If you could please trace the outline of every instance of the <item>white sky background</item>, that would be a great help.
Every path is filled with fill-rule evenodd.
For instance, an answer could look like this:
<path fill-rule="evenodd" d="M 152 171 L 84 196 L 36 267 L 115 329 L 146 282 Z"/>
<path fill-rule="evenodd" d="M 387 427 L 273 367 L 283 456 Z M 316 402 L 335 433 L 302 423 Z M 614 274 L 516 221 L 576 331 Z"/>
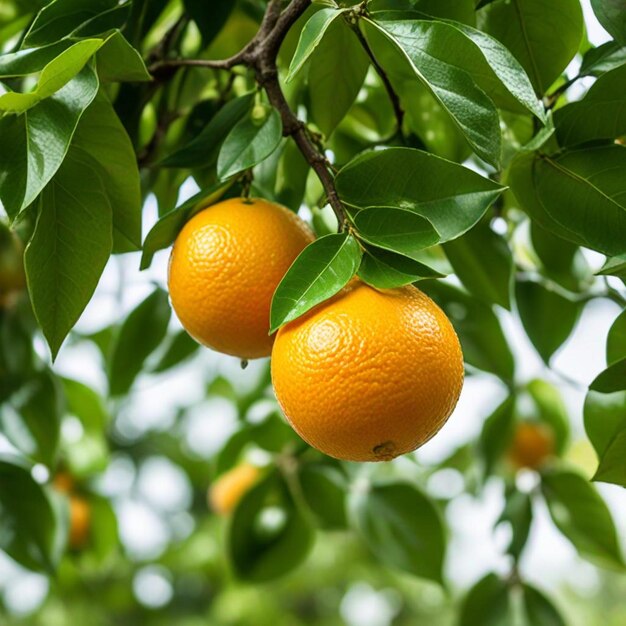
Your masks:
<path fill-rule="evenodd" d="M 236 359 L 204 351 L 188 365 L 158 380 L 140 379 L 131 401 L 120 420 L 120 432 L 131 437 L 151 429 L 170 429 L 178 407 L 196 405 L 185 419 L 185 443 L 191 452 L 204 459 L 214 453 L 235 428 L 235 412 L 225 400 L 204 400 L 206 380 L 218 370 L 243 387 L 253 384 L 260 368 L 254 363 L 244 372 Z M 101 484 L 103 490 L 115 499 L 123 541 L 129 553 L 141 558 L 157 557 L 169 541 L 191 531 L 194 522 L 184 511 L 190 500 L 189 484 L 183 473 L 167 459 L 156 458 L 145 461 L 138 474 L 124 458 L 115 459 Z M 493 536 L 492 528 L 502 509 L 502 486 L 495 480 L 478 501 L 465 494 L 457 496 L 447 511 L 453 534 L 447 561 L 447 574 L 455 585 L 465 589 L 489 570 L 506 571 L 507 563 L 501 555 L 507 539 L 504 533 Z M 94 331 L 120 318 L 120 311 L 129 311 L 149 294 L 155 283 L 165 286 L 168 251 L 158 252 L 150 269 L 140 274 L 138 254 L 119 256 L 108 265 L 95 296 L 77 326 L 83 332 Z M 556 588 L 566 583 L 590 595 L 599 581 L 594 567 L 581 560 L 568 542 L 555 529 L 544 510 L 534 521 L 533 532 L 522 563 L 523 576 L 544 588 Z M 476 437 L 486 416 L 501 402 L 507 392 L 495 378 L 480 374 L 467 379 L 458 407 L 441 433 L 417 453 L 424 464 L 441 460 L 461 444 Z M 586 386 L 605 366 L 604 356 L 606 333 L 619 308 L 606 300 L 588 305 L 572 337 L 552 361 L 555 369 Z M 573 424 L 574 438 L 584 437 L 581 414 L 585 391 L 566 384 L 547 371 L 519 325 L 508 313 L 502 311 L 501 320 L 516 357 L 519 382 L 541 376 L 558 385 L 565 398 Z M 348 626 L 388 626 L 397 610 L 397 599 L 387 591 L 374 590 L 356 580 L 342 603 L 342 615 Z M 33 610 L 45 597 L 48 587 L 45 577 L 26 572 L 0 554 L 0 590 L 7 605 L 22 614 Z M 106 387 L 95 347 L 83 345 L 63 348 L 54 369 L 62 374 L 82 380 L 105 392 Z M 150 566 L 141 571 L 132 585 L 138 598 L 148 606 L 158 607 L 170 600 L 172 589 L 167 573 Z M 623 544 L 626 544 L 626 493 L 620 487 L 598 485 L 614 513 Z M 610 39 L 591 11 L 589 0 L 582 1 L 590 41 L 596 46 Z M 458 491 L 458 477 L 449 472 L 435 478 L 429 486 L 449 493 Z M 157 218 L 155 199 L 148 198 L 143 232 L 147 232 Z M 181 190 L 180 202 L 196 192 L 195 183 L 187 182 Z M 567 72 L 574 76 L 581 61 L 574 60 Z M 583 91 L 582 86 L 571 89 L 570 96 Z M 601 257 L 591 254 L 591 262 L 597 265 Z M 123 284 L 122 301 L 118 300 L 120 280 Z M 522 482 L 532 483 L 533 476 L 521 477 Z M 40 352 L 48 354 L 43 344 Z"/>

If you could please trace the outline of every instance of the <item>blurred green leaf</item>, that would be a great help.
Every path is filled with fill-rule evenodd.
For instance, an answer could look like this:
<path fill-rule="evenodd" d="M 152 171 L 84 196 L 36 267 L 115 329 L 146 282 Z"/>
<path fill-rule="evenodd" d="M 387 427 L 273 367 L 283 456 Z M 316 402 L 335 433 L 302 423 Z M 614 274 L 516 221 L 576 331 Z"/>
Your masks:
<path fill-rule="evenodd" d="M 423 249 L 435 244 L 439 241 L 439 235 L 431 223 L 426 219 L 414 212 L 406 210 L 387 207 L 376 207 L 358 211 L 354 219 L 354 223 L 357 229 L 359 238 L 377 247 L 406 256 L 415 260 L 415 254 Z"/>
<path fill-rule="evenodd" d="M 261 162 L 273 153 L 280 143 L 282 136 L 282 124 L 279 112 L 271 107 L 266 113 L 266 117 L 261 121 L 254 119 L 252 115 L 245 116 L 238 121 L 226 137 L 220 149 L 217 164 L 218 177 L 223 180 L 251 167 Z"/>
<path fill-rule="evenodd" d="M 277 287 L 273 297 L 270 318 L 271 332 L 275 332 L 282 325 L 295 319 L 309 310 L 314 306 L 334 295 L 344 287 L 357 271 L 361 258 L 361 251 L 358 243 L 352 235 L 345 233 L 323 236 L 307 246 L 296 259 Z"/>
<path fill-rule="evenodd" d="M 623 311 L 614 321 L 609 331 L 607 339 L 606 352 L 607 363 L 610 365 L 625 357 L 626 357 L 626 311 Z"/>
<path fill-rule="evenodd" d="M 409 66 L 415 77 L 427 87 L 450 116 L 478 155 L 496 167 L 500 160 L 501 140 L 498 113 L 492 101 L 476 84 L 471 74 L 448 62 L 440 38 L 420 39 L 421 22 L 405 21 L 386 22 L 377 24 L 367 19 L 361 19 L 360 26 L 375 57 L 384 70 L 398 81 L 407 71 Z"/>
<path fill-rule="evenodd" d="M 228 529 L 227 548 L 230 561 L 235 574 L 242 580 L 257 583 L 272 580 L 288 573 L 304 561 L 313 543 L 314 536 L 312 530 L 300 514 L 289 496 L 286 485 L 276 473 L 272 473 L 246 493 L 235 510 Z"/>
<path fill-rule="evenodd" d="M 526 70 L 539 96 L 543 95 L 566 67 L 578 50 L 584 29 L 583 14 L 578 0 L 552 0 L 548 5 L 542 0 L 515 0 L 511 2 L 493 2 L 481 12 L 482 29 L 502 42 L 513 54 Z"/>
<path fill-rule="evenodd" d="M 434 281 L 429 281 L 419 286 L 438 303 L 451 320 L 459 336 L 464 356 L 465 362 L 479 369 L 495 374 L 508 384 L 512 383 L 515 366 L 515 362 L 497 317 L 491 307 L 450 285 Z"/>
<path fill-rule="evenodd" d="M 615 526 L 609 509 L 591 484 L 579 474 L 565 470 L 553 470 L 542 474 L 541 487 L 553 520 L 557 527 L 573 544 L 582 556 L 603 566 L 624 570 L 624 564 L 619 545 Z"/>
<path fill-rule="evenodd" d="M 511 395 L 502 402 L 485 421 L 482 428 L 479 440 L 480 449 L 485 465 L 485 477 L 491 475 L 496 464 L 501 458 L 511 443 L 514 431 L 514 421 L 516 404 L 516 400 L 515 396 Z"/>
<path fill-rule="evenodd" d="M 230 0 L 211 0 L 210 11 L 205 0 L 183 0 L 185 11 L 189 14 L 196 24 L 202 36 L 203 45 L 206 46 L 211 43 L 218 34 L 228 19 L 232 12 L 235 4 Z"/>
<path fill-rule="evenodd" d="M 555 111 L 554 120 L 558 141 L 561 146 L 571 146 L 595 140 L 606 139 L 615 139 L 626 133 L 626 95 L 623 87 L 626 80 L 626 64 L 601 75 L 591 87 L 583 99 L 566 105 Z"/>
<path fill-rule="evenodd" d="M 323 8 L 312 15 L 302 29 L 298 43 L 290 64 L 286 82 L 290 81 L 294 78 L 295 74 L 299 72 L 322 40 L 327 30 L 333 21 L 344 13 L 347 9 L 339 10 L 336 8 Z"/>
<path fill-rule="evenodd" d="M 118 396 L 127 393 L 131 387 L 136 377 L 142 370 L 145 362 L 148 357 L 160 344 L 166 333 L 171 313 L 167 292 L 157 288 L 153 293 L 137 306 L 128 316 L 122 325 L 113 345 L 109 370 L 109 390 L 111 395 Z"/>
<path fill-rule="evenodd" d="M 98 89 L 98 79 L 91 67 L 87 66 L 55 94 L 19 116 L 5 116 L 0 119 L 0 136 L 4 145 L 10 145 L 13 149 L 0 151 L 0 199 L 6 211 L 11 218 L 15 218 L 22 209 L 31 204 L 52 178 L 62 164 L 79 121 L 84 111 L 95 97 Z"/>
<path fill-rule="evenodd" d="M 461 606 L 459 626 L 506 626 L 510 625 L 512 607 L 507 583 L 496 575 L 492 573 L 487 575 L 475 584 L 467 594 Z"/>
<path fill-rule="evenodd" d="M 195 340 L 190 337 L 186 331 L 181 330 L 171 336 L 165 350 L 151 371 L 154 373 L 161 373 L 174 367 L 185 361 L 195 353 L 200 346 Z"/>
<path fill-rule="evenodd" d="M 578 246 L 553 234 L 533 221 L 531 225 L 531 238 L 533 248 L 542 264 L 541 271 L 543 275 L 556 282 L 567 290 L 577 292 L 582 290 L 591 277 L 591 272 L 585 259 Z"/>
<path fill-rule="evenodd" d="M 117 551 L 119 546 L 118 527 L 116 515 L 110 503 L 106 498 L 90 494 L 88 498 L 88 502 L 91 510 L 90 521 L 89 555 L 95 558 L 98 567 L 102 567 L 106 562 L 110 561 Z"/>
<path fill-rule="evenodd" d="M 314 52 L 310 60 L 308 76 L 309 86 L 310 110 L 312 119 L 328 138 L 353 104 L 363 84 L 369 65 L 369 59 L 356 37 L 344 20 L 338 20 L 333 22 L 326 31 L 323 42 Z"/>
<path fill-rule="evenodd" d="M 15 447 L 35 462 L 40 462 L 52 468 L 56 458 L 59 439 L 63 401 L 62 391 L 56 378 L 50 370 L 44 370 L 29 377 L 20 388 L 11 395 L 6 403 L 0 404 L 0 421 L 3 433 Z"/>
<path fill-rule="evenodd" d="M 511 251 L 505 239 L 493 231 L 487 222 L 483 222 L 476 225 L 463 236 L 443 245 L 446 255 L 455 271 L 456 275 L 470 292 L 489 303 L 498 304 L 510 310 L 510 296 L 513 271 L 513 260 Z"/>
<path fill-rule="evenodd" d="M 442 582 L 442 569 L 446 546 L 446 540 L 442 517 L 435 504 L 423 493 L 408 483 L 399 482 L 367 487 L 367 489 L 352 491 L 349 498 L 349 509 L 352 523 L 369 548 L 382 563 L 408 572 L 416 576 L 432 580 L 438 583 Z"/>
<path fill-rule="evenodd" d="M 302 203 L 306 189 L 307 179 L 310 171 L 310 167 L 294 141 L 287 140 L 281 155 L 276 172 L 275 190 L 274 194 L 277 202 L 284 205 L 292 211 L 297 211 Z"/>
<path fill-rule="evenodd" d="M 518 280 L 516 284 L 516 296 L 517 308 L 523 325 L 529 338 L 543 359 L 547 364 L 556 350 L 565 342 L 572 332 L 580 316 L 583 304 L 565 296 L 552 289 L 537 282 Z"/>
<path fill-rule="evenodd" d="M 619 0 L 591 0 L 591 5 L 596 16 L 601 24 L 614 39 L 624 45 L 626 45 L 626 12 L 623 3 Z"/>
<path fill-rule="evenodd" d="M 523 585 L 523 600 L 525 613 L 528 626 L 567 626 L 565 621 L 551 600 L 547 598 L 544 594 L 534 587 L 525 583 Z"/>
<path fill-rule="evenodd" d="M 322 528 L 331 529 L 343 529 L 347 527 L 346 506 L 347 485 L 345 478 L 339 469 L 330 465 L 318 463 L 302 465 L 299 474 L 299 478 L 304 499 Z"/>
<path fill-rule="evenodd" d="M 82 431 L 80 439 L 66 443 L 62 448 L 63 457 L 67 464 L 72 476 L 79 478 L 90 476 L 106 468 L 108 461 L 108 446 L 106 434 L 110 418 L 106 410 L 102 397 L 90 387 L 78 381 L 66 378 L 62 380 L 67 404 L 67 413 L 78 419 L 82 427 Z"/>
<path fill-rule="evenodd" d="M 385 289 L 399 287 L 427 278 L 438 278 L 444 276 L 431 267 L 402 255 L 390 251 L 367 246 L 364 251 L 358 273 L 359 277 L 368 284 L 376 288 Z"/>
<path fill-rule="evenodd" d="M 370 151 L 359 155 L 341 169 L 336 178 L 337 189 L 342 200 L 351 206 L 360 208 L 381 207 L 392 207 L 412 211 L 428 219 L 441 236 L 443 242 L 461 235 L 475 225 L 503 189 L 500 185 L 464 167 L 428 153 L 408 148 L 389 148 L 384 150 Z"/>
<path fill-rule="evenodd" d="M 508 485 L 505 495 L 505 503 L 504 508 L 497 524 L 504 522 L 509 524 L 511 531 L 511 539 L 506 552 L 511 555 L 518 562 L 525 547 L 529 536 L 533 518 L 532 501 L 529 494 L 521 492 L 513 485 Z"/>
<path fill-rule="evenodd" d="M 3 455 L 0 459 L 0 515 L 2 519 L 2 532 L 0 532 L 0 547 L 11 557 L 28 569 L 42 570 L 52 574 L 57 564 L 57 556 L 54 549 L 56 521 L 50 502 L 41 486 L 34 481 L 28 468 L 18 460 Z"/>
<path fill-rule="evenodd" d="M 626 389 L 626 356 L 613 363 L 596 377 L 590 386 L 590 390 L 607 394 L 621 391 Z"/>
<path fill-rule="evenodd" d="M 554 435 L 555 447 L 556 454 L 562 454 L 565 450 L 568 443 L 570 430 L 570 422 L 566 406 L 558 389 L 550 383 L 544 380 L 535 379 L 526 384 L 526 389 L 532 398 L 534 414 L 527 416 L 532 420 L 536 420 L 547 424 Z"/>
<path fill-rule="evenodd" d="M 216 164 L 221 147 L 226 137 L 234 127 L 251 109 L 254 99 L 254 93 L 251 92 L 230 101 L 224 105 L 203 129 L 191 142 L 177 150 L 165 158 L 160 164 L 164 167 L 189 168 L 197 167 L 207 168 Z"/>

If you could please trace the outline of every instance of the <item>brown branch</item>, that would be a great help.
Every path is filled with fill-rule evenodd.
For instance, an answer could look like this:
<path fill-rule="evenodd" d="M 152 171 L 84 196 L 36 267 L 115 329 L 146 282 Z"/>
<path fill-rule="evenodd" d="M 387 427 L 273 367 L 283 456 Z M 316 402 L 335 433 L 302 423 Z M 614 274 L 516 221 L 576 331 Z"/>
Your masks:
<path fill-rule="evenodd" d="M 376 58 L 357 24 L 350 24 L 383 84 L 393 108 L 397 124 L 397 132 L 401 137 L 404 117 L 404 111 L 401 105 L 399 97 L 395 91 L 388 76 Z"/>
<path fill-rule="evenodd" d="M 307 162 L 316 173 L 325 190 L 327 199 L 338 219 L 340 226 L 344 225 L 346 217 L 344 208 L 335 189 L 334 178 L 330 165 L 323 152 L 312 139 L 306 126 L 291 109 L 280 86 L 276 61 L 282 42 L 291 27 L 311 4 L 311 0 L 292 0 L 282 12 L 282 0 L 270 0 L 264 17 L 256 35 L 240 52 L 229 58 L 221 60 L 189 59 L 173 59 L 161 61 L 149 68 L 155 79 L 182 67 L 200 67 L 222 70 L 230 70 L 238 65 L 244 65 L 254 70 L 258 84 L 264 89 L 272 106 L 280 113 L 283 129 L 283 135 L 293 138 Z"/>

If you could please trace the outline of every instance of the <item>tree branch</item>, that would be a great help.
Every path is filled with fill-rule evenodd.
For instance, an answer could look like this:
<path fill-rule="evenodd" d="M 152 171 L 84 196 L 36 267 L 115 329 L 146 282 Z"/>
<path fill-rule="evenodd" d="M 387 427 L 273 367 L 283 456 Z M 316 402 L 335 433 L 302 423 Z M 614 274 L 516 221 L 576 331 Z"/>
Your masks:
<path fill-rule="evenodd" d="M 272 106 L 280 113 L 283 129 L 283 135 L 292 137 L 306 160 L 317 175 L 324 188 L 327 199 L 342 227 L 346 219 L 345 211 L 334 186 L 334 176 L 325 155 L 312 139 L 306 126 L 291 109 L 280 86 L 276 60 L 282 43 L 290 28 L 311 4 L 311 0 L 292 0 L 282 12 L 282 0 L 270 0 L 264 17 L 256 35 L 240 52 L 229 58 L 221 60 L 189 59 L 175 59 L 165 60 L 151 66 L 150 70 L 154 77 L 158 78 L 181 67 L 200 67 L 222 70 L 230 70 L 238 65 L 244 65 L 254 70 L 258 84 L 264 89 Z"/>

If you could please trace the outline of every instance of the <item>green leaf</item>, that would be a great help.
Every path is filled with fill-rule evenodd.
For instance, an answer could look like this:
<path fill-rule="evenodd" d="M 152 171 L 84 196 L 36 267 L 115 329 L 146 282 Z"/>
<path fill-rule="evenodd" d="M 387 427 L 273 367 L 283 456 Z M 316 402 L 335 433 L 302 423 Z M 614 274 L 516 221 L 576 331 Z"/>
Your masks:
<path fill-rule="evenodd" d="M 228 555 L 233 569 L 238 578 L 247 581 L 257 583 L 275 579 L 291 571 L 303 562 L 310 550 L 314 538 L 312 530 L 298 511 L 288 494 L 287 487 L 276 473 L 272 473 L 246 493 L 235 510 L 228 529 L 227 544 Z"/>
<path fill-rule="evenodd" d="M 359 238 L 377 247 L 415 259 L 418 252 L 439 242 L 439 235 L 431 223 L 426 219 L 414 212 L 406 210 L 387 207 L 376 207 L 358 211 L 354 219 L 354 223 L 358 231 Z"/>
<path fill-rule="evenodd" d="M 319 463 L 302 465 L 299 475 L 300 482 L 304 499 L 321 527 L 327 529 L 345 529 L 347 525 L 346 512 L 346 499 L 347 487 L 346 480 L 339 468 Z"/>
<path fill-rule="evenodd" d="M 218 182 L 208 188 L 197 193 L 182 204 L 163 216 L 152 228 L 147 235 L 143 245 L 143 252 L 139 269 L 143 270 L 150 266 L 154 255 L 157 251 L 168 247 L 172 244 L 185 223 L 198 212 L 216 202 L 228 191 L 234 180 L 223 182 Z"/>
<path fill-rule="evenodd" d="M 261 162 L 275 151 L 282 139 L 282 124 L 280 115 L 276 109 L 271 108 L 263 121 L 259 122 L 250 115 L 243 117 L 232 129 L 226 137 L 220 150 L 217 165 L 218 176 L 223 180 L 251 167 Z"/>
<path fill-rule="evenodd" d="M 161 373 L 174 367 L 185 361 L 189 358 L 197 351 L 200 346 L 197 342 L 190 337 L 186 331 L 182 330 L 172 336 L 166 347 L 166 349 L 152 369 L 152 373 Z"/>
<path fill-rule="evenodd" d="M 443 245 L 444 250 L 457 276 L 470 292 L 489 303 L 498 304 L 510 310 L 510 296 L 513 271 L 513 260 L 510 249 L 505 239 L 493 231 L 487 222 L 478 224 L 463 236 Z"/>
<path fill-rule="evenodd" d="M 61 391 L 56 379 L 48 369 L 29 377 L 20 388 L 11 395 L 6 402 L 0 404 L 0 421 L 3 433 L 15 447 L 32 460 L 52 467 L 56 458 L 63 405 Z"/>
<path fill-rule="evenodd" d="M 441 583 L 443 562 L 446 548 L 446 537 L 442 518 L 435 504 L 423 493 L 409 483 L 398 482 L 371 486 L 366 490 L 354 491 L 350 494 L 349 507 L 351 519 L 358 533 L 379 561 L 385 564 L 408 572 L 414 575 Z"/>
<path fill-rule="evenodd" d="M 589 387 L 591 390 L 603 393 L 610 393 L 626 390 L 626 356 L 612 364 L 597 376 Z"/>
<path fill-rule="evenodd" d="M 58 40 L 84 26 L 88 26 L 90 21 L 102 14 L 116 8 L 119 3 L 115 0 L 91 0 L 87 4 L 82 0 L 57 0 L 50 3 L 40 11 L 30 27 L 24 39 L 23 46 L 41 46 Z M 107 22 L 105 30 L 122 25 L 118 23 L 114 27 Z M 116 18 L 123 18 L 123 13 L 119 13 Z M 90 36 L 84 33 L 83 36 Z"/>
<path fill-rule="evenodd" d="M 97 51 L 96 60 L 98 75 L 103 82 L 120 82 L 124 81 L 135 82 L 151 81 L 152 77 L 148 71 L 139 51 L 133 47 L 119 31 L 114 31 L 106 40 L 101 49 Z"/>
<path fill-rule="evenodd" d="M 361 251 L 358 243 L 352 235 L 343 233 L 324 236 L 310 244 L 301 252 L 279 284 L 273 296 L 270 317 L 271 333 L 275 332 L 278 328 L 302 315 L 313 307 L 334 295 L 342 289 L 356 273 L 361 259 Z"/>
<path fill-rule="evenodd" d="M 369 58 L 353 32 L 344 20 L 339 20 L 332 23 L 325 33 L 323 44 L 316 49 L 311 58 L 308 75 L 311 118 L 328 138 L 355 101 L 364 81 L 369 65 Z"/>
<path fill-rule="evenodd" d="M 74 42 L 67 40 L 61 40 L 40 48 L 22 49 L 12 53 L 0 55 L 0 78 L 4 78 L 25 76 L 39 72 L 48 64 L 69 48 L 74 45 Z"/>
<path fill-rule="evenodd" d="M 551 357 L 558 348 L 565 342 L 572 332 L 579 318 L 582 308 L 582 303 L 571 299 L 549 287 L 536 282 L 519 280 L 516 284 L 516 296 L 517 308 L 523 325 L 529 338 L 545 362 L 549 363 Z"/>
<path fill-rule="evenodd" d="M 512 607 L 507 583 L 492 572 L 477 582 L 467 594 L 461 606 L 459 626 L 507 626 L 511 623 Z"/>
<path fill-rule="evenodd" d="M 302 203 L 305 194 L 308 177 L 310 171 L 310 166 L 300 151 L 296 143 L 291 140 L 286 140 L 276 172 L 276 177 L 274 195 L 277 202 L 295 211 L 299 208 Z"/>
<path fill-rule="evenodd" d="M 531 222 L 531 239 L 533 248 L 541 263 L 540 272 L 545 276 L 570 291 L 579 292 L 584 290 L 591 278 L 591 270 L 578 246 L 553 234 L 536 223 Z"/>
<path fill-rule="evenodd" d="M 359 277 L 368 284 L 376 288 L 385 289 L 399 287 L 428 278 L 439 278 L 443 275 L 427 265 L 396 253 L 373 247 L 367 247 L 364 251 L 358 273 Z"/>
<path fill-rule="evenodd" d="M 523 582 L 523 603 L 528 626 L 566 626 L 566 622 L 552 602 L 544 594 L 534 587 Z"/>
<path fill-rule="evenodd" d="M 0 535 L 0 548 L 19 563 L 28 569 L 42 570 L 52 574 L 57 563 L 54 545 L 56 522 L 50 502 L 40 485 L 34 481 L 28 468 L 18 460 L 3 455 L 0 459 L 0 514 L 2 518 L 2 531 Z"/>
<path fill-rule="evenodd" d="M 566 406 L 558 389 L 552 384 L 540 379 L 535 379 L 526 384 L 526 389 L 530 395 L 533 405 L 533 414 L 528 416 L 533 419 L 547 424 L 554 435 L 556 449 L 555 450 L 557 454 L 562 454 L 565 450 L 568 443 L 570 428 L 570 421 Z"/>
<path fill-rule="evenodd" d="M 102 45 L 102 39 L 88 39 L 76 43 L 47 64 L 42 71 L 36 87 L 31 91 L 24 93 L 8 91 L 0 96 L 0 112 L 11 113 L 22 113 L 58 91 L 80 72 L 90 58 Z"/>
<path fill-rule="evenodd" d="M 581 555 L 603 566 L 624 570 L 624 563 L 620 550 L 616 530 L 609 509 L 591 484 L 579 474 L 563 470 L 555 470 L 542 474 L 541 487 L 554 523 L 559 529 L 573 544 Z"/>
<path fill-rule="evenodd" d="M 342 15 L 347 9 L 339 10 L 336 8 L 324 8 L 313 14 L 306 23 L 301 32 L 297 47 L 290 64 L 286 82 L 290 82 L 294 77 L 302 68 L 313 52 L 320 43 L 327 30 L 334 20 Z"/>
<path fill-rule="evenodd" d="M 91 509 L 91 520 L 89 554 L 90 557 L 95 557 L 95 562 L 101 566 L 106 563 L 114 557 L 119 546 L 119 542 L 117 518 L 110 502 L 106 498 L 90 494 L 89 499 L 89 505 Z"/>
<path fill-rule="evenodd" d="M 109 370 L 109 391 L 112 396 L 118 396 L 127 393 L 137 376 L 142 370 L 145 361 L 160 344 L 165 336 L 171 313 L 167 292 L 157 289 L 133 310 L 128 316 L 122 325 L 113 345 Z"/>
<path fill-rule="evenodd" d="M 586 52 L 583 58 L 580 70 L 580 74 L 584 76 L 596 76 L 614 69 L 626 62 L 626 45 L 621 45 L 615 41 L 609 41 L 596 48 L 592 48 Z"/>
<path fill-rule="evenodd" d="M 501 403 L 485 421 L 479 439 L 479 445 L 485 466 L 485 478 L 491 475 L 497 462 L 501 459 L 513 439 L 515 421 L 516 397 L 511 395 Z"/>
<path fill-rule="evenodd" d="M 205 0 L 184 0 L 183 4 L 186 12 L 195 22 L 201 34 L 204 46 L 206 46 L 214 40 L 230 16 L 234 8 L 234 3 L 230 0 L 213 0 L 209 8 Z"/>
<path fill-rule="evenodd" d="M 38 216 L 35 230 L 25 252 L 25 263 L 29 291 L 34 311 L 50 347 L 53 357 L 57 354 L 61 344 L 91 298 L 112 249 L 112 209 L 105 183 L 100 174 L 100 165 L 93 157 L 79 149 L 71 149 L 53 179 L 43 191 L 37 204 Z"/>
<path fill-rule="evenodd" d="M 623 45 L 626 45 L 626 8 L 622 0 L 591 0 L 591 5 L 596 16 L 601 24 L 612 37 Z"/>
<path fill-rule="evenodd" d="M 196 137 L 188 144 L 165 158 L 161 163 L 164 167 L 191 168 L 209 167 L 216 164 L 221 145 L 231 130 L 251 109 L 254 98 L 254 93 L 249 93 L 232 100 L 224 105 Z"/>
<path fill-rule="evenodd" d="M 524 549 L 529 536 L 533 518 L 532 503 L 531 496 L 527 493 L 521 492 L 513 485 L 507 487 L 505 495 L 505 506 L 497 524 L 504 522 L 509 524 L 511 531 L 511 540 L 507 548 L 507 553 L 511 555 L 518 562 Z"/>
<path fill-rule="evenodd" d="M 513 378 L 515 362 L 497 317 L 490 306 L 472 297 L 455 287 L 436 281 L 429 281 L 419 286 L 438 303 L 451 320 L 458 334 L 462 347 L 465 362 L 481 370 L 493 373 L 510 385 Z"/>
<path fill-rule="evenodd" d="M 384 150 L 369 151 L 359 155 L 342 168 L 336 178 L 336 186 L 342 201 L 354 207 L 362 208 L 379 207 L 393 207 L 415 212 L 429 221 L 445 241 L 458 237 L 474 226 L 503 189 L 500 185 L 464 167 L 423 151 L 407 148 L 389 148 Z"/>
<path fill-rule="evenodd" d="M 623 280 L 626 279 L 626 254 L 622 255 L 619 255 L 613 258 L 608 258 L 603 266 L 596 274 L 601 275 L 610 275 L 619 277 Z"/>
<path fill-rule="evenodd" d="M 97 76 L 90 67 L 85 67 L 77 76 L 55 94 L 19 116 L 6 116 L 0 119 L 0 137 L 3 144 L 13 146 L 10 151 L 4 150 L 0 151 L 0 199 L 8 215 L 13 218 L 24 208 L 32 203 L 42 190 L 49 182 L 63 162 L 78 123 L 84 111 L 96 96 L 98 88 Z"/>
<path fill-rule="evenodd" d="M 89 477 L 104 470 L 108 462 L 108 444 L 105 435 L 110 419 L 105 407 L 103 398 L 95 391 L 86 385 L 78 381 L 70 379 L 62 379 L 67 405 L 67 413 L 80 421 L 82 432 L 80 439 L 62 443 L 62 454 L 72 476 L 79 478 Z"/>
<path fill-rule="evenodd" d="M 626 357 L 626 309 L 614 321 L 609 331 L 607 339 L 606 352 L 607 363 L 610 365 L 625 357 Z"/>
<path fill-rule="evenodd" d="M 605 139 L 615 139 L 626 134 L 626 95 L 623 90 L 626 82 L 626 65 L 617 68 L 602 75 L 591 87 L 588 92 L 582 100 L 568 104 L 554 112 L 554 120 L 558 140 L 560 145 L 564 147 L 575 145 L 594 140 Z"/>
<path fill-rule="evenodd" d="M 471 74 L 479 87 L 494 100 L 497 105 L 505 109 L 521 112 L 530 112 L 543 122 L 546 117 L 544 107 L 535 94 L 533 87 L 524 69 L 510 52 L 498 40 L 479 30 L 458 22 L 412 21 L 413 27 L 411 32 L 415 39 L 414 44 L 428 50 L 436 50 L 441 59 L 450 64 L 460 68 Z M 380 24 L 394 35 L 393 26 L 387 28 L 388 22 Z"/>
<path fill-rule="evenodd" d="M 543 96 L 554 81 L 558 77 L 578 51 L 584 29 L 582 10 L 578 0 L 553 0 L 549 3 L 539 0 L 511 0 L 511 2 L 494 2 L 482 12 L 482 29 L 502 42 L 513 54 L 525 69 L 533 84 L 537 95 Z"/>
<path fill-rule="evenodd" d="M 470 74 L 447 61 L 436 40 L 420 37 L 421 22 L 406 21 L 386 22 L 382 26 L 362 18 L 360 25 L 371 49 L 378 62 L 389 75 L 392 83 L 401 83 L 410 79 L 410 73 L 428 88 L 439 103 L 448 113 L 477 154 L 487 162 L 497 167 L 500 158 L 501 142 L 498 113 L 492 101 L 478 86 Z"/>
<path fill-rule="evenodd" d="M 113 252 L 124 252 L 135 251 L 141 248 L 141 215 L 142 203 L 139 173 L 135 153 L 131 142 L 123 126 L 106 95 L 101 91 L 85 112 L 76 130 L 73 140 L 71 150 L 82 155 L 87 159 L 91 156 L 91 163 L 104 184 L 113 215 Z"/>

